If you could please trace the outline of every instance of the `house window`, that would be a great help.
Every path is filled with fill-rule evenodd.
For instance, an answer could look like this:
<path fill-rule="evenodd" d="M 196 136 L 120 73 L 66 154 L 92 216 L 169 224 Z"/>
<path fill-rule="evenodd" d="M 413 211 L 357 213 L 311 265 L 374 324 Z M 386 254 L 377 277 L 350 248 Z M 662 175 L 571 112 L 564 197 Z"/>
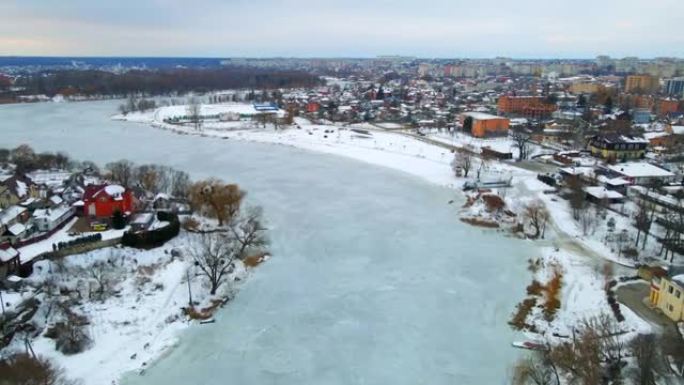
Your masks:
<path fill-rule="evenodd" d="M 668 293 L 672 294 L 673 292 L 673 288 L 674 287 L 670 286 L 668 288 Z"/>
<path fill-rule="evenodd" d="M 675 309 L 674 308 L 671 304 L 668 304 L 668 311 L 671 312 Z"/>
<path fill-rule="evenodd" d="M 680 298 L 681 294 L 680 290 L 676 290 L 675 292 L 675 296 L 676 298 Z"/>

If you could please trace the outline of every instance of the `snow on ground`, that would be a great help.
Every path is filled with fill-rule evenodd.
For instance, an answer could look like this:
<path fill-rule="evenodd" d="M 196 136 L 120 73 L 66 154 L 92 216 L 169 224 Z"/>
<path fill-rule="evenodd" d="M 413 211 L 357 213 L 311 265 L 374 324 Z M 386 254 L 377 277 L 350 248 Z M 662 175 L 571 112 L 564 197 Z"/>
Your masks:
<path fill-rule="evenodd" d="M 403 134 L 379 131 L 377 127 L 367 123 L 348 126 L 320 125 L 312 124 L 305 119 L 297 118 L 295 122 L 297 127 L 280 130 L 266 129 L 254 129 L 248 122 L 242 131 L 225 130 L 206 127 L 199 132 L 188 126 L 170 125 L 157 120 L 151 123 L 156 127 L 179 133 L 221 138 L 287 145 L 308 150 L 349 157 L 368 163 L 400 170 L 437 184 L 450 187 L 459 187 L 463 180 L 454 177 L 450 165 L 454 155 L 448 150 Z M 545 251 L 548 261 L 556 260 L 563 266 L 564 276 L 561 305 L 557 320 L 542 329 L 565 334 L 581 320 L 598 312 L 610 312 L 603 287 L 604 280 L 600 272 L 596 271 L 588 260 L 567 250 L 548 247 Z M 538 181 L 534 172 L 523 170 L 506 163 L 493 161 L 489 163 L 486 173 L 513 176 L 513 188 L 497 189 L 511 210 L 520 213 L 525 204 L 534 199 L 541 199 L 547 206 L 557 229 L 604 258 L 627 264 L 625 260 L 619 260 L 611 248 L 601 242 L 603 232 L 593 237 L 584 237 L 576 221 L 572 218 L 568 202 L 554 194 L 544 193 L 552 188 Z M 489 146 L 499 151 L 516 151 L 509 138 L 487 139 L 477 139 L 461 134 L 431 134 L 430 138 L 452 145 L 478 149 Z M 630 333 L 647 331 L 650 326 L 627 308 L 620 305 L 626 320 L 624 324 Z M 610 212 L 608 216 L 615 216 L 618 229 L 628 225 L 628 220 Z M 478 169 L 480 160 L 476 160 L 473 169 Z M 368 135 L 354 129 L 368 130 Z M 535 146 L 534 153 L 543 150 Z M 470 177 L 475 176 L 472 169 Z"/>
<path fill-rule="evenodd" d="M 368 163 L 400 170 L 439 185 L 450 187 L 460 187 L 464 179 L 454 177 L 450 165 L 454 155 L 448 150 L 406 135 L 381 131 L 371 123 L 361 123 L 348 126 L 316 125 L 303 118 L 295 118 L 296 127 L 277 130 L 270 128 L 254 128 L 252 123 L 242 121 L 242 130 L 221 129 L 206 127 L 200 131 L 188 126 L 166 124 L 152 113 L 152 121 L 148 120 L 153 126 L 179 133 L 287 145 L 308 150 L 349 157 Z M 554 194 L 544 194 L 551 188 L 537 180 L 535 173 L 518 168 L 505 162 L 492 161 L 488 164 L 484 177 L 513 177 L 513 188 L 498 191 L 505 199 L 510 210 L 520 213 L 526 203 L 534 199 L 541 199 L 550 211 L 554 225 L 565 234 L 602 257 L 627 266 L 634 266 L 634 262 L 618 256 L 615 246 L 605 243 L 606 231 L 605 221 L 596 224 L 596 230 L 585 236 L 578 222 L 573 219 L 567 201 Z M 451 145 L 477 150 L 485 146 L 504 152 L 511 151 L 516 156 L 517 152 L 510 138 L 477 139 L 463 133 L 444 133 L 434 132 L 427 135 L 432 139 Z M 629 228 L 629 219 L 609 211 L 608 216 L 615 218 L 617 230 Z M 532 153 L 545 152 L 540 146 L 532 146 Z M 473 177 L 480 163 L 476 161 L 469 176 Z M 353 130 L 355 129 L 368 130 L 368 136 Z M 185 106 L 174 106 L 181 112 Z"/>
<path fill-rule="evenodd" d="M 52 359 L 58 365 L 64 368 L 70 378 L 83 379 L 85 385 L 114 384 L 122 373 L 135 370 L 142 370 L 176 343 L 178 331 L 195 323 L 198 327 L 211 327 L 211 325 L 200 325 L 181 315 L 181 308 L 188 305 L 188 293 L 186 275 L 190 262 L 179 257 L 172 258 L 170 250 L 187 242 L 182 235 L 160 248 L 144 251 L 126 248 L 106 248 L 64 259 L 64 270 L 60 271 L 57 263 L 46 261 L 36 263 L 34 274 L 25 281 L 29 284 L 39 285 L 49 276 L 59 285 L 73 289 L 80 287 L 84 299 L 72 309 L 91 318 L 87 330 L 94 343 L 83 353 L 67 356 L 55 350 L 55 341 L 41 335 L 33 341 L 33 348 L 37 354 Z M 102 301 L 87 299 L 88 288 L 95 284 L 87 273 L 94 262 L 111 261 L 120 266 L 120 272 L 113 277 L 118 293 Z M 200 303 L 199 308 L 207 306 L 210 300 L 204 279 L 193 272 L 191 276 L 193 300 Z M 10 292 L 2 296 L 10 305 L 8 310 L 33 293 L 25 290 L 21 293 Z M 232 277 L 244 278 L 247 272 L 240 261 Z M 9 349 L 23 350 L 23 345 L 17 337 Z M 43 318 L 40 311 L 37 316 L 48 324 L 55 321 L 54 316 Z M 224 285 L 222 295 L 232 290 L 231 285 Z"/>
<path fill-rule="evenodd" d="M 100 232 L 87 232 L 76 235 L 69 235 L 70 230 L 79 218 L 72 218 L 65 226 L 50 237 L 46 239 L 17 249 L 20 253 L 20 257 L 22 264 L 32 260 L 41 254 L 53 251 L 53 244 L 55 244 L 72 240 L 85 236 L 95 234 L 102 234 L 102 240 L 109 240 L 122 237 L 124 232 L 128 230 L 129 227 L 119 230 L 112 229 Z"/>
<path fill-rule="evenodd" d="M 604 313 L 614 317 L 607 300 L 606 294 L 604 290 L 605 278 L 604 272 L 587 264 L 587 258 L 566 250 L 546 247 L 542 250 L 542 258 L 547 268 L 539 271 L 535 277 L 542 283 L 550 278 L 550 266 L 556 264 L 560 266 L 562 272 L 561 307 L 556 315 L 555 320 L 550 323 L 544 321 L 539 310 L 533 313 L 534 323 L 540 331 L 550 337 L 551 332 L 561 335 L 572 335 L 572 328 L 578 326 L 581 321 Z M 619 324 L 621 330 L 626 331 L 625 338 L 630 338 L 637 334 L 643 334 L 651 332 L 651 325 L 625 306 L 620 304 L 621 311 L 626 320 Z"/>

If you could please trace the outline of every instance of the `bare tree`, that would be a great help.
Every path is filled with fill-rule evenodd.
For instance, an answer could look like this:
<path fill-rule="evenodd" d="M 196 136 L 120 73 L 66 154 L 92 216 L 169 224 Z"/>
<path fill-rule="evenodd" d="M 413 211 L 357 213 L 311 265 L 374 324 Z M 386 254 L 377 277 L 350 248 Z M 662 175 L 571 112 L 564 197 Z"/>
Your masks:
<path fill-rule="evenodd" d="M 186 112 L 190 121 L 193 123 L 195 130 L 200 131 L 202 126 L 201 103 L 196 97 L 192 97 L 188 100 L 188 104 L 186 108 Z"/>
<path fill-rule="evenodd" d="M 525 206 L 523 214 L 523 217 L 528 220 L 535 232 L 533 238 L 539 237 L 542 233 L 550 216 L 549 212 L 541 201 L 537 199 L 537 200 L 532 201 Z"/>
<path fill-rule="evenodd" d="M 160 190 L 159 186 L 161 177 L 160 167 L 153 165 L 141 165 L 135 169 L 135 177 L 140 187 L 149 192 L 156 193 Z"/>
<path fill-rule="evenodd" d="M 116 266 L 110 258 L 110 261 L 96 261 L 90 266 L 86 268 L 87 275 L 95 285 L 95 292 L 89 294 L 90 299 L 94 297 L 100 300 L 103 300 L 113 293 L 115 284 L 117 281 L 117 276 L 120 272 L 120 267 Z"/>
<path fill-rule="evenodd" d="M 664 360 L 658 347 L 658 342 L 653 334 L 639 334 L 629 343 L 629 350 L 634 358 L 635 364 L 629 373 L 635 385 L 657 385 L 657 379 L 668 373 L 663 364 Z"/>
<path fill-rule="evenodd" d="M 188 173 L 183 171 L 175 170 L 170 171 L 170 185 L 171 183 L 170 191 L 172 196 L 179 198 L 187 198 L 190 187 L 190 179 Z"/>
<path fill-rule="evenodd" d="M 467 177 L 472 167 L 472 155 L 467 152 L 461 152 L 457 151 L 454 156 L 454 158 L 451 163 L 452 170 L 453 170 L 455 175 L 459 176 L 459 169 L 462 173 L 463 177 Z"/>
<path fill-rule="evenodd" d="M 263 224 L 263 216 L 261 207 L 249 207 L 244 215 L 240 215 L 229 224 L 229 230 L 239 245 L 238 252 L 238 256 L 241 260 L 246 257 L 246 253 L 251 249 L 259 249 L 267 245 L 268 241 L 265 235 L 266 229 Z"/>
<path fill-rule="evenodd" d="M 558 372 L 553 362 L 549 356 L 548 350 L 536 351 L 529 357 L 523 359 L 517 363 L 515 367 L 512 381 L 512 385 L 560 385 Z"/>
<path fill-rule="evenodd" d="M 215 295 L 218 289 L 225 281 L 228 275 L 233 271 L 235 259 L 239 258 L 239 252 L 242 246 L 235 237 L 222 233 L 215 232 L 213 233 L 202 233 L 197 236 L 197 240 L 190 249 L 190 253 L 196 266 L 200 269 L 202 275 L 208 279 L 210 286 L 210 291 L 211 295 Z"/>
<path fill-rule="evenodd" d="M 531 140 L 531 137 L 528 133 L 521 130 L 515 130 L 510 133 L 511 138 L 514 142 L 514 146 L 519 150 L 518 160 L 523 160 L 527 159 L 529 154 L 529 148 Z"/>
<path fill-rule="evenodd" d="M 580 176 L 570 177 L 567 183 L 567 186 L 569 190 L 569 203 L 571 207 L 574 220 L 580 220 L 580 214 L 586 207 L 586 194 L 584 190 L 584 185 L 583 181 L 578 177 Z"/>
<path fill-rule="evenodd" d="M 134 176 L 134 171 L 135 167 L 133 163 L 127 160 L 119 160 L 119 161 L 108 163 L 105 167 L 109 173 L 108 178 L 112 180 L 117 182 L 126 187 L 130 187 L 132 183 Z"/>
<path fill-rule="evenodd" d="M 635 246 L 639 246 L 641 236 L 642 232 L 644 236 L 642 244 L 642 250 L 645 249 L 646 244 L 648 239 L 648 235 L 652 225 L 654 219 L 655 211 L 655 204 L 648 202 L 644 199 L 642 199 L 637 202 L 637 212 L 634 219 L 635 221 L 635 226 L 637 229 L 637 234 L 635 244 Z"/>

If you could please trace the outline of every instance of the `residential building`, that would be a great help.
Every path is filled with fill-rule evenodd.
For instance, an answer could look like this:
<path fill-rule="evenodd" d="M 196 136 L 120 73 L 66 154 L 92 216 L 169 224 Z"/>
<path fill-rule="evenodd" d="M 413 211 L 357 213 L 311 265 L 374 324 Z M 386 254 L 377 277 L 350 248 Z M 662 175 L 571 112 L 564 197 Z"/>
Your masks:
<path fill-rule="evenodd" d="M 656 112 L 660 117 L 675 114 L 679 111 L 679 104 L 680 104 L 679 100 L 667 99 L 658 99 L 656 102 Z"/>
<path fill-rule="evenodd" d="M 575 82 L 570 85 L 568 89 L 569 92 L 575 94 L 593 94 L 598 92 L 602 87 L 599 83 L 593 82 Z"/>
<path fill-rule="evenodd" d="M 0 279 L 4 278 L 11 274 L 15 273 L 18 269 L 20 265 L 20 255 L 18 251 L 12 247 L 9 243 L 0 244 Z"/>
<path fill-rule="evenodd" d="M 38 231 L 47 232 L 51 231 L 57 228 L 73 217 L 75 212 L 75 208 L 65 205 L 61 205 L 54 208 L 40 209 L 34 211 L 32 217 L 32 221 Z"/>
<path fill-rule="evenodd" d="M 631 75 L 627 76 L 625 83 L 625 92 L 630 93 L 650 93 L 654 92 L 658 90 L 660 86 L 658 78 L 651 75 L 644 74 L 642 75 Z"/>
<path fill-rule="evenodd" d="M 591 138 L 589 142 L 589 149 L 592 155 L 604 159 L 620 160 L 639 159 L 644 157 L 649 141 L 642 137 L 613 134 L 604 134 L 602 135 L 596 135 Z"/>
<path fill-rule="evenodd" d="M 504 136 L 508 134 L 508 131 L 510 122 L 507 118 L 489 114 L 478 112 L 467 112 L 460 115 L 460 121 L 465 130 L 469 130 L 472 135 L 479 138 L 491 136 Z"/>
<path fill-rule="evenodd" d="M 654 182 L 665 183 L 672 182 L 675 178 L 675 174 L 669 171 L 646 162 L 626 162 L 605 167 L 611 176 L 623 178 L 633 185 L 648 185 Z"/>
<path fill-rule="evenodd" d="M 664 92 L 668 95 L 681 99 L 684 98 L 684 77 L 674 78 L 664 80 Z"/>
<path fill-rule="evenodd" d="M 634 123 L 637 124 L 645 124 L 650 122 L 651 120 L 651 113 L 650 109 L 640 108 L 636 108 L 632 110 L 632 118 Z"/>
<path fill-rule="evenodd" d="M 651 282 L 649 299 L 652 306 L 662 311 L 667 317 L 676 322 L 682 321 L 684 318 L 684 273 L 670 277 L 666 276 L 660 277 L 654 277 Z"/>
<path fill-rule="evenodd" d="M 132 192 L 130 190 L 119 185 L 104 185 L 91 185 L 86 187 L 83 197 L 84 209 L 84 214 L 90 217 L 105 218 L 111 217 L 117 211 L 125 215 L 134 211 L 134 200 Z"/>
<path fill-rule="evenodd" d="M 522 116 L 532 118 L 545 118 L 550 116 L 558 107 L 554 104 L 546 103 L 542 97 L 530 96 L 508 96 L 504 95 L 499 98 L 498 103 L 498 113 L 504 115 L 511 115 Z"/>

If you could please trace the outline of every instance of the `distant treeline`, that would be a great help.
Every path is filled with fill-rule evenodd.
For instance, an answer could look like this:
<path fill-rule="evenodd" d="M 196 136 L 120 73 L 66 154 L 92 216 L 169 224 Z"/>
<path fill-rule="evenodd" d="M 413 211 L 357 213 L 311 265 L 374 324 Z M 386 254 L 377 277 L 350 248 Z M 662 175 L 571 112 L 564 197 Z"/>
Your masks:
<path fill-rule="evenodd" d="M 174 93 L 199 92 L 215 90 L 244 88 L 263 89 L 310 87 L 322 83 L 318 77 L 299 71 L 285 71 L 240 67 L 226 67 L 215 69 L 182 69 L 149 71 L 145 70 L 135 70 L 122 73 L 115 73 L 97 70 L 74 70 L 52 71 L 27 75 L 18 79 L 16 86 L 25 87 L 24 94 L 44 94 L 50 96 L 57 94 L 106 95 L 122 95 L 137 94 L 158 95 Z"/>

